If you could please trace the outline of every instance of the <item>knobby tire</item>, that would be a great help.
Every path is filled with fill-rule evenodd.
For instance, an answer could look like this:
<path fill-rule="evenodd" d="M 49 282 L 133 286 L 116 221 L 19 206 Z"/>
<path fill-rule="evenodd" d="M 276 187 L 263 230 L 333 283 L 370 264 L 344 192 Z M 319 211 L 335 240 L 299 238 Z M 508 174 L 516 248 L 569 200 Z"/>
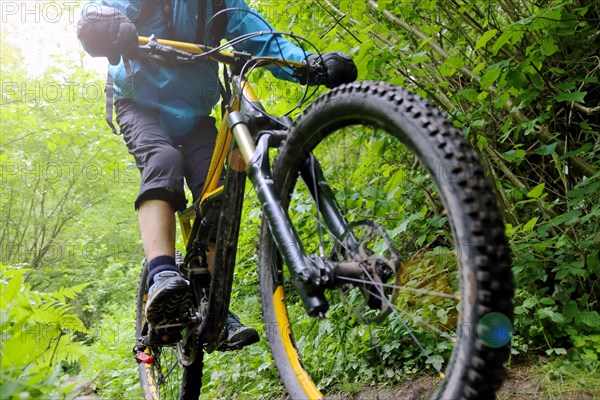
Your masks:
<path fill-rule="evenodd" d="M 369 242 L 373 252 L 401 253 L 402 264 L 388 282 L 386 294 L 396 310 L 389 315 L 358 306 L 361 297 L 345 287 L 328 297 L 331 309 L 323 321 L 306 317 L 298 304 L 298 297 L 265 222 L 260 230 L 259 273 L 262 308 L 268 342 L 281 381 L 292 400 L 337 395 L 336 375 L 368 359 L 374 359 L 373 376 L 365 377 L 364 385 L 385 385 L 379 378 L 403 362 L 417 363 L 421 370 L 435 372 L 431 365 L 438 366 L 436 399 L 492 399 L 504 378 L 509 346 L 504 337 L 499 343 L 485 336 L 487 316 L 501 316 L 507 323 L 499 328 L 509 331 L 513 315 L 513 285 L 508 244 L 504 232 L 504 223 L 491 186 L 484 174 L 477 155 L 458 130 L 429 102 L 398 87 L 380 83 L 365 82 L 345 85 L 329 92 L 312 103 L 294 123 L 274 162 L 273 179 L 281 193 L 283 207 L 287 209 L 308 253 L 333 254 L 341 241 L 328 232 L 299 176 L 300 170 L 309 153 L 314 153 L 320 161 L 327 179 L 343 174 L 363 178 L 362 187 L 354 189 L 346 186 L 347 177 L 338 177 L 340 184 L 329 182 L 341 209 L 349 215 L 357 214 L 355 221 L 368 218 L 387 232 Z M 358 357 L 351 354 L 354 348 L 344 349 L 344 341 L 351 342 L 362 335 L 367 344 Z M 447 292 L 456 300 L 440 299 L 427 300 L 423 293 L 434 293 Z M 419 340 L 423 349 L 415 347 L 408 357 L 402 351 L 413 342 L 411 334 Z M 346 171 L 343 167 L 361 157 L 364 151 L 364 163 Z M 418 194 L 403 194 L 404 185 L 422 189 Z M 382 207 L 373 206 L 370 197 L 383 195 Z M 356 223 L 356 236 L 368 230 L 368 224 Z M 323 371 L 325 367 L 346 361 L 348 365 L 339 364 L 339 370 Z M 393 240 L 396 250 L 386 247 L 384 235 Z M 405 218 L 410 207 L 414 207 L 412 221 Z M 330 146 L 318 154 L 319 146 L 325 142 Z M 398 228 L 388 227 L 391 222 L 405 225 Z M 318 340 L 330 343 L 318 348 Z M 377 349 L 380 342 L 389 347 Z"/>

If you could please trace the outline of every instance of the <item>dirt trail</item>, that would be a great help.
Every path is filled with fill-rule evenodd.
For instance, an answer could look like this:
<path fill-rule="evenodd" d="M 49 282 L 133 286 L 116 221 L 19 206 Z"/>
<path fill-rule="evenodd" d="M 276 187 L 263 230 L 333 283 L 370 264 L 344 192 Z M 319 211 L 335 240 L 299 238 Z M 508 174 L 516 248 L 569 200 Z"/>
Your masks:
<path fill-rule="evenodd" d="M 498 400 L 546 400 L 550 399 L 563 400 L 593 400 L 600 399 L 600 393 L 589 393 L 583 390 L 578 392 L 563 394 L 555 394 L 551 396 L 543 390 L 542 376 L 532 377 L 529 367 L 523 366 L 510 368 L 508 372 L 508 377 L 498 394 Z M 332 399 L 339 400 L 429 400 L 435 391 L 435 379 L 431 377 L 425 377 L 411 381 L 399 386 L 377 390 L 370 388 L 365 388 L 353 395 L 345 394 L 337 396 L 333 396 Z"/>

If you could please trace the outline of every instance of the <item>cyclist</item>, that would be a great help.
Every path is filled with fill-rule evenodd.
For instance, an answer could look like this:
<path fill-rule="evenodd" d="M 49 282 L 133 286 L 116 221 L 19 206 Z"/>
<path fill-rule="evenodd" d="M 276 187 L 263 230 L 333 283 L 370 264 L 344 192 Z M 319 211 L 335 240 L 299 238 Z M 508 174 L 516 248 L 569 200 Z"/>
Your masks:
<path fill-rule="evenodd" d="M 160 67 L 138 60 L 138 32 L 143 35 L 188 42 L 201 42 L 213 45 L 223 39 L 230 39 L 252 32 L 273 30 L 242 0 L 211 1 L 200 0 L 97 0 L 89 3 L 84 9 L 77 27 L 77 34 L 85 50 L 93 57 L 107 57 L 109 61 L 109 80 L 114 81 L 115 106 L 118 125 L 130 153 L 135 159 L 141 174 L 140 190 L 135 202 L 145 255 L 148 261 L 148 299 L 146 309 L 147 320 L 154 324 L 178 318 L 186 313 L 192 301 L 189 283 L 175 267 L 175 211 L 185 210 L 184 177 L 195 200 L 199 197 L 208 169 L 217 132 L 214 119 L 209 114 L 220 98 L 217 63 L 209 62 L 186 66 Z M 307 53 L 278 35 L 255 36 L 235 45 L 235 49 L 259 56 L 274 56 L 296 61 L 321 64 L 326 72 L 319 83 L 305 76 L 298 78 L 305 84 L 321 83 L 331 87 L 356 80 L 356 68 L 350 57 L 338 52 L 326 53 L 319 57 Z M 229 312 L 224 333 L 225 340 L 220 350 L 236 349 L 257 342 L 259 338 L 256 330 L 241 323 L 235 314 Z M 231 8 L 224 20 L 208 23 L 218 8 Z M 272 75 L 285 80 L 296 80 L 288 72 L 279 68 L 271 68 Z M 112 128 L 112 98 L 107 90 L 107 118 Z M 219 37 L 203 38 L 220 29 Z"/>

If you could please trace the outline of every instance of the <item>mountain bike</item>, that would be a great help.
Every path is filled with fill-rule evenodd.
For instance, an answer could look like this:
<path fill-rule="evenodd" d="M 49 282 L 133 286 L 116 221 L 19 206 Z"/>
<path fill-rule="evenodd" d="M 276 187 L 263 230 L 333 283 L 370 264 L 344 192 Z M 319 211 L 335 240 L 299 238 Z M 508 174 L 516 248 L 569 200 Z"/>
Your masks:
<path fill-rule="evenodd" d="M 138 289 L 135 354 L 145 399 L 198 399 L 202 383 L 203 354 L 219 349 L 230 301 L 244 194 L 255 193 L 262 211 L 258 252 L 259 290 L 266 338 L 285 393 L 294 399 L 314 399 L 340 395 L 336 376 L 343 372 L 361 384 L 377 387 L 397 382 L 411 371 L 430 376 L 437 387 L 433 399 L 492 398 L 502 382 L 509 351 L 513 289 L 509 251 L 502 216 L 477 154 L 459 131 L 431 103 L 397 86 L 374 82 L 356 82 L 338 87 L 313 100 L 293 122 L 288 116 L 274 116 L 264 109 L 246 76 L 252 69 L 276 65 L 298 73 L 321 74 L 320 68 L 277 58 L 266 58 L 200 45 L 140 37 L 140 50 L 150 62 L 189 63 L 215 60 L 230 67 L 224 78 L 225 96 L 222 122 L 201 199 L 178 216 L 187 249 L 177 262 L 194 292 L 194 303 L 187 317 L 164 325 L 150 326 L 145 319 L 147 269 L 143 268 Z M 211 275 L 207 267 L 213 257 L 215 267 Z M 252 189 L 246 192 L 246 180 L 251 181 Z"/>

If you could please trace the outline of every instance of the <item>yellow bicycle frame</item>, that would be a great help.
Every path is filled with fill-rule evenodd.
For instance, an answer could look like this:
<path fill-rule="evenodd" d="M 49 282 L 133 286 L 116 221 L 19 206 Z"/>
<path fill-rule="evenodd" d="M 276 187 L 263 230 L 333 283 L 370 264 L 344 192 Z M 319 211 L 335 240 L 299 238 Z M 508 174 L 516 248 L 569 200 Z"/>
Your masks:
<path fill-rule="evenodd" d="M 224 186 L 218 186 L 234 134 L 230 130 L 227 123 L 227 116 L 231 112 L 240 110 L 239 96 L 234 96 L 229 105 L 229 109 L 224 113 L 217 137 L 207 176 L 198 205 L 202 204 L 206 199 L 222 190 Z M 296 347 L 294 346 L 286 306 L 283 287 L 279 286 L 273 295 L 279 329 L 278 331 L 295 374 L 299 378 L 308 399 L 319 399 L 323 396 L 302 365 Z M 237 164 L 236 171 L 246 170 L 246 164 L 251 157 L 254 150 L 253 143 L 243 144 L 249 138 L 236 136 L 236 140 L 240 148 L 240 153 L 232 152 L 228 161 L 230 167 Z M 197 207 L 193 206 L 177 214 L 185 244 L 189 241 L 193 223 L 196 215 Z M 158 44 L 169 46 L 192 54 L 201 54 L 206 52 L 207 47 L 189 43 L 157 39 Z M 252 89 L 249 82 L 244 80 L 238 89 L 243 97 L 252 102 L 259 102 L 258 98 Z M 225 64 L 230 64 L 234 62 L 234 54 L 229 52 L 221 51 L 214 58 Z M 302 63 L 276 59 L 267 59 L 270 65 L 302 67 Z M 139 44 L 144 45 L 150 42 L 150 38 L 140 37 Z"/>

